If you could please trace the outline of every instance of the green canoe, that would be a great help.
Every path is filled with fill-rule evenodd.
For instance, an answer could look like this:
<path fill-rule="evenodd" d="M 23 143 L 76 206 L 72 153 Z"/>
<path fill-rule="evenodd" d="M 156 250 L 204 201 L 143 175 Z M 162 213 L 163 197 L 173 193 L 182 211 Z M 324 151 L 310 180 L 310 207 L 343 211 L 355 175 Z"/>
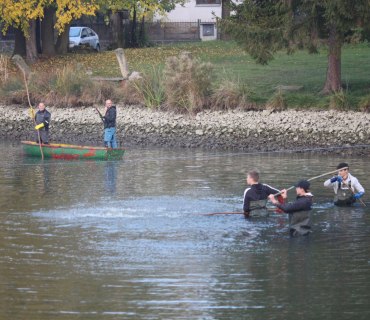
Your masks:
<path fill-rule="evenodd" d="M 125 150 L 122 148 L 117 148 L 115 149 L 102 147 L 84 146 L 64 144 L 40 144 L 45 158 L 62 159 L 68 160 L 81 159 L 104 160 L 121 160 L 123 156 Z M 25 154 L 31 156 L 37 157 L 41 157 L 41 153 L 39 144 L 35 142 L 27 141 L 21 141 Z"/>

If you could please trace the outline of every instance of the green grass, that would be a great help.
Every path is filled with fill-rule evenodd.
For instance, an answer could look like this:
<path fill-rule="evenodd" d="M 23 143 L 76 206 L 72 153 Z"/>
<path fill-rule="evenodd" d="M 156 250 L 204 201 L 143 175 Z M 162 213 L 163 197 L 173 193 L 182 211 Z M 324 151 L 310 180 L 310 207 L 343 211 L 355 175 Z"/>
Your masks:
<path fill-rule="evenodd" d="M 253 93 L 252 99 L 256 102 L 262 104 L 268 101 L 275 92 L 277 86 L 282 85 L 304 86 L 300 91 L 283 93 L 288 106 L 298 108 L 328 108 L 330 97 L 320 95 L 325 79 L 327 64 L 327 53 L 325 48 L 320 49 L 319 54 L 310 55 L 305 51 L 298 51 L 290 56 L 283 52 L 279 52 L 269 64 L 264 66 L 256 64 L 252 58 L 233 42 L 212 41 L 206 42 L 188 43 L 136 49 L 124 49 L 128 61 L 130 70 L 142 71 L 151 70 L 155 66 L 162 68 L 167 57 L 177 55 L 184 50 L 192 53 L 193 57 L 198 57 L 202 60 L 211 62 L 214 66 L 216 75 L 215 84 L 219 83 L 225 79 L 238 81 L 247 85 Z M 342 82 L 352 109 L 356 109 L 360 100 L 365 96 L 370 94 L 370 44 L 345 45 L 342 52 Z M 82 64 L 97 76 L 121 76 L 114 52 L 102 52 L 104 53 L 76 54 L 70 54 L 41 62 L 34 66 L 35 69 L 47 69 L 62 66 L 69 62 L 77 62 Z"/>

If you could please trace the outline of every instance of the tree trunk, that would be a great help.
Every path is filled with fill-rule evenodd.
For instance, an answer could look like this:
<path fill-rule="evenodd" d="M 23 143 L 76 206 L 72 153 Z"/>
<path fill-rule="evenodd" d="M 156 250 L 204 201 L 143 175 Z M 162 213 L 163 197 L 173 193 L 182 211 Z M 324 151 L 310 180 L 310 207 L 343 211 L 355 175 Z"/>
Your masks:
<path fill-rule="evenodd" d="M 26 58 L 28 63 L 32 63 L 36 61 L 38 57 L 37 51 L 36 38 L 36 21 L 34 20 L 30 20 L 29 25 L 29 35 L 26 39 Z"/>
<path fill-rule="evenodd" d="M 333 26 L 329 29 L 328 48 L 329 51 L 328 56 L 328 65 L 327 69 L 326 80 L 322 93 L 327 94 L 333 92 L 338 91 L 342 88 L 341 85 L 341 54 L 342 42 L 340 37 L 337 32 L 335 27 Z"/>
<path fill-rule="evenodd" d="M 123 22 L 123 12 L 116 12 L 111 15 L 112 25 L 113 49 L 114 48 L 123 48 L 124 46 L 124 41 Z"/>
<path fill-rule="evenodd" d="M 230 1 L 232 0 L 222 0 L 222 10 L 221 17 L 222 19 L 229 18 L 230 16 L 230 11 L 231 13 L 230 6 Z"/>
<path fill-rule="evenodd" d="M 137 18 L 136 7 L 134 7 L 133 16 L 132 26 L 131 33 L 131 45 L 132 47 L 136 47 L 138 46 L 137 41 L 136 29 L 137 27 Z"/>
<path fill-rule="evenodd" d="M 230 7 L 230 1 L 232 0 L 222 0 L 222 6 L 221 19 L 226 19 L 230 17 L 231 10 Z M 227 34 L 226 34 L 224 30 L 221 30 L 220 35 L 220 39 L 223 40 L 228 40 L 229 38 Z"/>
<path fill-rule="evenodd" d="M 41 20 L 38 18 L 36 21 L 36 46 L 38 55 L 42 54 L 42 50 L 41 31 Z"/>
<path fill-rule="evenodd" d="M 17 29 L 14 29 L 15 33 L 15 43 L 14 48 L 13 55 L 17 55 L 17 54 L 23 57 L 27 56 L 26 55 L 26 40 L 24 34 L 21 30 Z"/>
<path fill-rule="evenodd" d="M 66 25 L 64 30 L 63 33 L 59 34 L 57 40 L 55 48 L 56 48 L 56 53 L 59 54 L 65 54 L 68 52 L 69 42 L 69 31 L 70 25 Z"/>
<path fill-rule="evenodd" d="M 145 38 L 145 18 L 143 15 L 142 20 L 140 25 L 139 38 L 139 43 L 140 47 L 144 47 L 146 43 Z"/>
<path fill-rule="evenodd" d="M 55 8 L 51 7 L 47 7 L 45 8 L 44 9 L 44 19 L 42 20 L 41 29 L 41 31 L 42 53 L 47 56 L 54 56 L 56 53 L 54 40 L 55 42 L 54 35 L 54 20 Z"/>

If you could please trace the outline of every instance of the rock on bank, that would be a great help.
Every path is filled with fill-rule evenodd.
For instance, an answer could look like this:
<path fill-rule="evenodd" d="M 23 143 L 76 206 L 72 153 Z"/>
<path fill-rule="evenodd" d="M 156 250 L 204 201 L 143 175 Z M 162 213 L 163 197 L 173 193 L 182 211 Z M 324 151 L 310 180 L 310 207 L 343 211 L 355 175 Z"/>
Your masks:
<path fill-rule="evenodd" d="M 370 143 L 370 114 L 355 112 L 321 111 L 296 111 L 292 110 L 280 112 L 260 111 L 251 111 L 247 112 L 237 111 L 204 111 L 194 116 L 182 115 L 131 106 L 118 106 L 117 128 L 119 141 L 127 146 L 132 145 L 150 145 L 188 147 L 199 147 L 215 149 L 236 149 L 250 151 L 302 150 L 321 148 L 337 148 L 335 152 L 344 152 L 354 154 L 370 154 L 370 147 L 358 147 Z M 52 115 L 50 137 L 53 142 L 77 142 L 96 145 L 102 144 L 103 125 L 94 108 L 90 107 L 72 108 L 61 108 L 47 107 Z M 17 106 L 0 106 L 0 115 L 2 119 L 0 126 L 0 137 L 15 140 L 34 139 L 33 121 L 29 118 L 29 108 Z"/>

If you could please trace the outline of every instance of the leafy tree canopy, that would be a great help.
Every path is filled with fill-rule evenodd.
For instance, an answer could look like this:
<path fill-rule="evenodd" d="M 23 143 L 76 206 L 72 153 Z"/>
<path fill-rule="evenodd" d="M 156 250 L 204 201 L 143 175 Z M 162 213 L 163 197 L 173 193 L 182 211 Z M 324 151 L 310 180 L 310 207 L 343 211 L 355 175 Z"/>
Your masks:
<path fill-rule="evenodd" d="M 29 21 L 39 18 L 42 19 L 44 15 L 44 8 L 50 6 L 55 6 L 56 10 L 56 20 L 55 27 L 60 33 L 63 32 L 65 26 L 75 19 L 79 18 L 83 15 L 94 15 L 98 7 L 95 0 L 24 0 L 20 1 L 14 0 L 0 0 L 0 6 L 2 30 L 4 34 L 10 26 L 11 26 L 21 29 L 26 36 L 28 33 Z"/>
<path fill-rule="evenodd" d="M 44 7 L 53 6 L 56 8 L 56 20 L 55 27 L 60 33 L 63 32 L 65 26 L 84 15 L 94 15 L 99 8 L 102 12 L 113 11 L 113 12 L 125 9 L 131 9 L 135 8 L 138 17 L 144 16 L 155 13 L 164 13 L 173 10 L 176 4 L 182 4 L 187 0 L 96 0 L 8 0 L 0 0 L 0 21 L 2 25 L 2 30 L 5 34 L 10 25 L 20 29 L 27 35 L 28 31 L 29 21 L 40 18 L 41 20 L 44 15 Z"/>
<path fill-rule="evenodd" d="M 186 0 L 133 0 L 97 0 L 100 6 L 100 11 L 105 12 L 111 11 L 115 12 L 126 9 L 131 11 L 135 8 L 138 18 L 156 13 L 164 14 L 174 9 L 177 4 L 184 4 Z"/>
<path fill-rule="evenodd" d="M 243 2 L 231 4 L 234 15 L 220 23 L 225 31 L 232 35 L 239 44 L 259 63 L 265 64 L 272 59 L 275 52 L 284 48 L 291 52 L 298 48 L 306 48 L 311 52 L 316 52 L 319 39 L 328 39 L 331 30 L 335 30 L 336 42 L 343 43 L 346 34 L 368 22 L 370 15 L 370 0 L 251 0 L 244 0 Z"/>

